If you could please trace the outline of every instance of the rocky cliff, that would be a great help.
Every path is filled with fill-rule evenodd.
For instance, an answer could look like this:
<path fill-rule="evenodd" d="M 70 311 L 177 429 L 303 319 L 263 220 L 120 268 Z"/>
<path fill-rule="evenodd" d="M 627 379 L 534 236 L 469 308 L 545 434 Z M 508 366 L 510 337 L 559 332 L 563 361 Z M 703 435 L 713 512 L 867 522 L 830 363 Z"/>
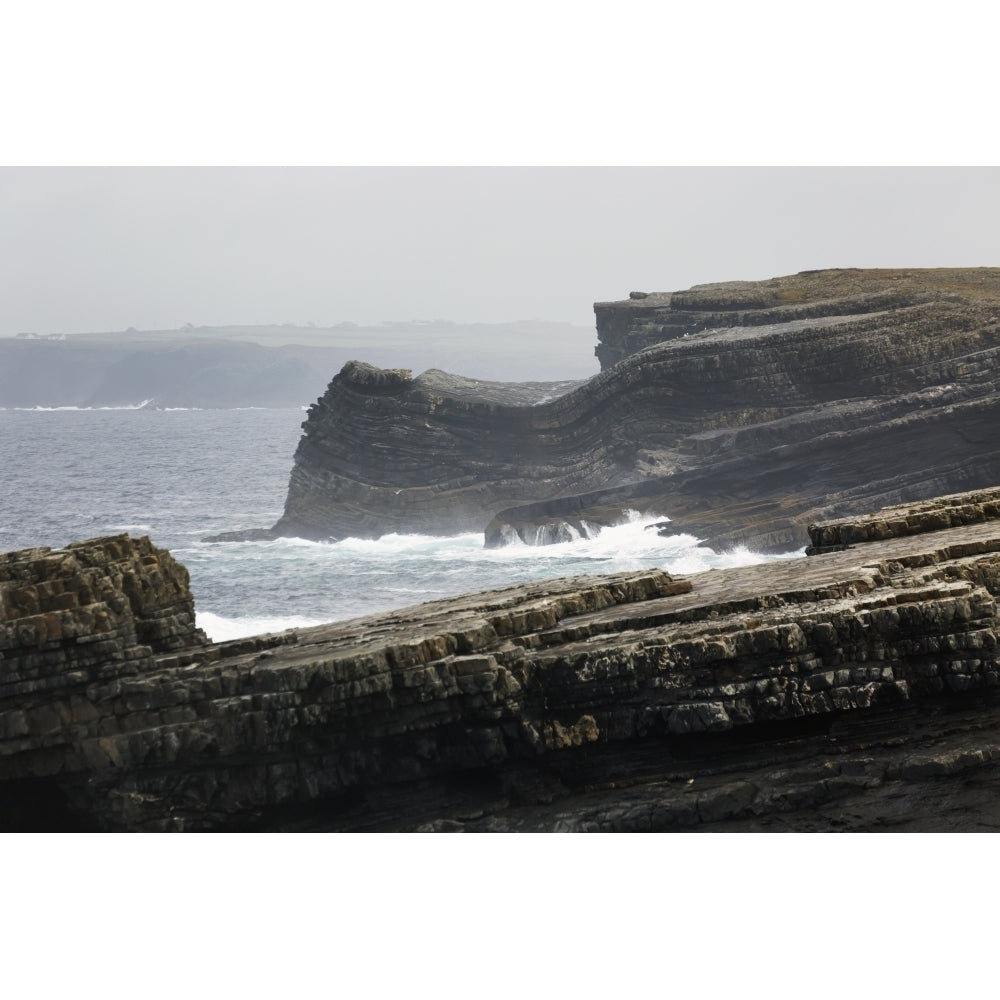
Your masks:
<path fill-rule="evenodd" d="M 0 559 L 0 824 L 9 829 L 187 830 L 208 829 L 365 830 L 1000 829 L 1000 771 L 1000 616 L 1000 488 L 811 527 L 814 557 L 675 578 L 658 571 L 550 581 L 425 604 L 387 615 L 209 646 L 194 628 L 183 569 L 145 539 L 102 538 L 58 551 L 30 549 Z"/>
<path fill-rule="evenodd" d="M 595 305 L 602 373 L 584 382 L 522 385 L 476 381 L 435 370 L 419 375 L 352 362 L 344 367 L 310 411 L 294 461 L 284 515 L 271 533 L 311 537 L 374 536 L 394 531 L 445 533 L 485 529 L 487 544 L 553 541 L 594 531 L 632 509 L 670 517 L 673 529 L 697 534 L 716 548 L 741 543 L 760 549 L 793 549 L 807 544 L 807 523 L 1000 482 L 1000 451 L 996 443 L 1000 333 L 1000 268 L 925 270 L 845 270 L 810 272 L 764 281 L 706 285 L 670 294 L 633 293 L 627 301 Z"/>

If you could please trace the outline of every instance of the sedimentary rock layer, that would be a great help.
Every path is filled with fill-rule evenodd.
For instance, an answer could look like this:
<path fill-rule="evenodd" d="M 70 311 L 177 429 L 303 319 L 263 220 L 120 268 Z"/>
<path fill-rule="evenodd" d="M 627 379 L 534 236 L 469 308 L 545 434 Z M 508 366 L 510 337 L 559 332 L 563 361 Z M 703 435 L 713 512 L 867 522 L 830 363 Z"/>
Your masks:
<path fill-rule="evenodd" d="M 613 523 L 629 508 L 670 517 L 678 530 L 695 533 L 717 548 L 739 543 L 775 551 L 805 545 L 807 523 L 1000 482 L 1000 450 L 995 437 L 1000 405 L 1000 269 L 965 270 L 808 272 L 764 282 L 735 282 L 596 305 L 603 372 L 583 383 L 521 385 L 478 382 L 434 370 L 418 376 L 352 362 L 339 373 L 309 413 L 292 471 L 284 515 L 271 532 L 317 538 L 378 535 L 394 531 L 445 533 L 486 529 L 487 544 L 557 540 Z"/>
<path fill-rule="evenodd" d="M 7 828 L 437 830 L 632 830 L 800 828 L 1000 829 L 1000 723 L 997 595 L 1000 591 L 1000 489 L 885 512 L 863 522 L 814 525 L 816 556 L 678 578 L 657 571 L 550 581 L 441 601 L 364 619 L 218 645 L 199 645 L 167 556 L 143 540 L 107 539 L 56 552 L 32 550 L 2 560 L 4 621 L 0 684 L 0 819 Z M 42 602 L 75 603 L 92 614 L 69 628 L 41 630 Z M 146 647 L 135 644 L 143 621 L 160 622 Z M 86 552 L 92 577 L 80 575 L 80 552 Z"/>

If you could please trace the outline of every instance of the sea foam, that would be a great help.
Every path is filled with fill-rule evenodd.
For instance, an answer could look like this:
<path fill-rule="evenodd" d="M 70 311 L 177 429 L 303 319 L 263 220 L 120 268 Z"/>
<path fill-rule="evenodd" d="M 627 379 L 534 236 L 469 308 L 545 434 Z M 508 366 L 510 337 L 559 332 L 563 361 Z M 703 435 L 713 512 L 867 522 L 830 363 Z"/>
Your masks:
<path fill-rule="evenodd" d="M 229 618 L 209 612 L 197 612 L 196 617 L 197 626 L 205 631 L 210 640 L 217 643 L 269 633 L 280 632 L 296 628 L 302 628 L 325 623 L 320 620 L 312 619 L 302 616 L 293 615 L 282 618 L 262 617 Z"/>
<path fill-rule="evenodd" d="M 699 546 L 697 537 L 687 534 L 663 536 L 654 528 L 664 517 L 632 515 L 622 524 L 605 529 L 595 537 L 541 546 L 518 544 L 495 549 L 485 549 L 480 532 L 444 537 L 415 534 L 389 534 L 373 540 L 350 538 L 334 544 L 289 538 L 267 541 L 192 546 L 177 553 L 191 571 L 197 601 L 199 582 L 213 563 L 211 575 L 231 592 L 240 591 L 245 610 L 238 614 L 212 601 L 212 628 L 203 625 L 213 638 L 311 625 L 389 611 L 427 601 L 558 577 L 633 572 L 656 568 L 684 576 L 711 569 L 756 564 L 777 558 L 740 547 L 721 553 Z"/>

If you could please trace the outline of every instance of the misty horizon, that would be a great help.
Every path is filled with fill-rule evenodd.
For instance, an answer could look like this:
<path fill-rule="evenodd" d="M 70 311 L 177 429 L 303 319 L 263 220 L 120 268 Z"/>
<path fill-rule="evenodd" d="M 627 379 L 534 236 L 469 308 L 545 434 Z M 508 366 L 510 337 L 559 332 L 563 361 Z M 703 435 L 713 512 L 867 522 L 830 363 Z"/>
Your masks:
<path fill-rule="evenodd" d="M 53 333 L 43 333 L 33 330 L 18 331 L 14 334 L 0 334 L 0 337 L 24 338 L 29 337 L 48 338 L 77 337 L 81 338 L 111 336 L 122 334 L 132 335 L 176 333 L 195 333 L 206 330 L 232 336 L 242 331 L 301 331 L 307 334 L 321 332 L 349 333 L 355 331 L 399 332 L 409 328 L 430 329 L 454 328 L 460 330 L 478 327 L 498 328 L 537 327 L 576 328 L 596 331 L 596 323 L 578 324 L 555 320 L 524 318 L 501 322 L 462 322 L 445 318 L 423 319 L 416 318 L 403 320 L 388 319 L 369 323 L 359 323 L 349 320 L 327 323 L 313 321 L 249 324 L 196 324 L 188 322 L 178 326 L 153 328 L 131 326 L 121 330 L 66 330 Z"/>
<path fill-rule="evenodd" d="M 441 321 L 463 324 L 558 322 L 593 328 L 593 302 L 625 299 L 632 290 L 669 292 L 708 282 L 756 280 L 827 267 L 971 267 L 996 265 L 994 223 L 1000 208 L 1000 168 L 986 167 L 6 167 L 0 169 L 0 336 L 233 326 L 371 326 Z"/>

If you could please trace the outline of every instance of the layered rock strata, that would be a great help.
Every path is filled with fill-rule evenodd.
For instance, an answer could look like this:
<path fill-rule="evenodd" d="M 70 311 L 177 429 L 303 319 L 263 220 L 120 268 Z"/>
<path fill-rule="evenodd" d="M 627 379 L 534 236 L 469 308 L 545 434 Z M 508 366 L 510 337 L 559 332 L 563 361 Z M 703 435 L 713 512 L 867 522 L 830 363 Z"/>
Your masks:
<path fill-rule="evenodd" d="M 1000 452 L 994 431 L 1000 417 L 1000 268 L 920 271 L 811 271 L 769 281 L 706 285 L 667 295 L 637 293 L 625 302 L 597 304 L 599 352 L 605 371 L 586 382 L 522 385 L 480 382 L 434 370 L 420 375 L 351 362 L 334 378 L 305 421 L 281 521 L 256 536 L 297 535 L 311 538 L 370 537 L 394 531 L 444 533 L 485 530 L 487 544 L 558 541 L 597 531 L 633 510 L 669 517 L 677 528 L 720 548 L 741 544 L 777 552 L 806 545 L 808 523 L 1000 482 Z"/>
<path fill-rule="evenodd" d="M 671 293 L 632 292 L 626 301 L 594 303 L 599 343 L 595 351 L 603 370 L 632 355 L 664 341 L 686 338 L 713 329 L 836 322 L 847 316 L 857 317 L 944 300 L 953 301 L 995 299 L 998 292 L 998 272 L 993 268 L 882 269 L 847 268 L 802 271 L 797 274 L 760 281 L 731 281 L 706 284 Z"/>
<path fill-rule="evenodd" d="M 272 533 L 312 538 L 375 537 L 395 531 L 442 534 L 482 530 L 492 509 L 551 491 L 556 480 L 566 489 L 585 489 L 618 472 L 613 458 L 601 444 L 601 422 L 579 407 L 579 398 L 570 392 L 582 383 L 490 383 L 431 370 L 415 378 L 409 370 L 384 370 L 359 362 L 349 362 L 331 382 L 325 394 L 310 409 L 295 456 L 285 511 Z"/>
<path fill-rule="evenodd" d="M 141 594 L 144 565 L 157 581 L 168 558 L 143 541 L 100 540 L 59 552 L 35 550 L 6 557 L 0 713 L 0 818 L 8 829 L 50 825 L 95 829 L 526 830 L 831 829 L 994 829 L 1000 827 L 1000 724 L 997 596 L 1000 590 L 1000 489 L 889 511 L 861 522 L 814 525 L 816 556 L 678 578 L 659 571 L 557 580 L 429 603 L 389 614 L 220 645 L 202 645 L 172 587 L 149 587 L 138 619 L 123 576 L 121 591 L 79 584 L 79 551 L 93 553 L 95 580 L 112 581 L 128 545 L 146 553 L 129 571 Z M 113 611 L 57 633 L 25 620 L 62 611 L 41 609 L 37 579 L 45 579 L 44 600 L 106 605 Z M 140 621 L 155 620 L 169 647 L 136 645 Z M 107 644 L 101 657 L 86 659 L 97 641 Z"/>
<path fill-rule="evenodd" d="M 0 555 L 0 816 L 16 827 L 23 812 L 34 810 L 32 783 L 50 775 L 85 774 L 108 759 L 102 741 L 115 697 L 128 699 L 126 693 L 160 662 L 190 662 L 189 650 L 207 645 L 207 638 L 197 626 L 187 570 L 146 538 L 135 539 L 122 535 L 73 544 L 62 550 L 39 548 Z M 57 828 L 61 821 L 56 815 L 50 822 Z M 39 807 L 45 812 L 45 792 Z"/>

